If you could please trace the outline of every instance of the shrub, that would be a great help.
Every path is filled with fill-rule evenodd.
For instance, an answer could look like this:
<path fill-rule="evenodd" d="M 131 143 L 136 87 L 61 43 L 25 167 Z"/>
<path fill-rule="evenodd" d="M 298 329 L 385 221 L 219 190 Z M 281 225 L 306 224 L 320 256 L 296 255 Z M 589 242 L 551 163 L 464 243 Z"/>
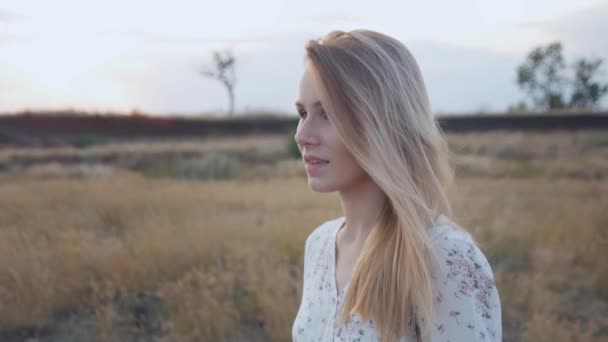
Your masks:
<path fill-rule="evenodd" d="M 225 179 L 234 179 L 239 178 L 241 166 L 239 160 L 234 157 L 217 152 L 212 152 L 202 158 L 190 159 L 181 159 L 171 162 L 165 175 L 171 177 L 181 179 L 195 179 L 202 180 Z"/>
<path fill-rule="evenodd" d="M 90 147 L 103 142 L 102 138 L 93 134 L 82 133 L 74 137 L 69 140 L 70 145 L 71 145 L 77 148 L 85 148 Z"/>
<path fill-rule="evenodd" d="M 294 137 L 295 135 L 296 130 L 292 128 L 289 133 L 287 140 L 288 156 L 291 158 L 295 159 L 299 159 L 301 158 L 301 154 Z"/>

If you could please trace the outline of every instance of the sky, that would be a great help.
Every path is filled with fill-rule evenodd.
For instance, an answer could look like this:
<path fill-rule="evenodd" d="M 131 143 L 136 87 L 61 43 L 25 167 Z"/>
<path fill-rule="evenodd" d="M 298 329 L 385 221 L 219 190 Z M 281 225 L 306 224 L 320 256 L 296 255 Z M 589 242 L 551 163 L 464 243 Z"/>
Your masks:
<path fill-rule="evenodd" d="M 403 42 L 413 53 L 422 71 L 434 112 L 452 114 L 503 110 L 525 97 L 515 83 L 516 69 L 532 48 L 557 40 L 562 42 L 567 63 L 583 57 L 608 59 L 608 41 L 598 38 L 608 33 L 608 0 L 522 0 L 398 1 L 312 0 L 295 2 L 274 0 L 240 1 L 177 0 L 169 1 L 135 0 L 69 1 L 0 0 L 0 113 L 34 110 L 74 109 L 91 111 L 140 112 L 156 115 L 199 115 L 203 112 L 223 113 L 228 107 L 228 93 L 218 81 L 201 75 L 197 70 L 212 65 L 212 51 L 219 49 L 231 48 L 236 58 L 235 102 L 237 111 L 248 112 L 263 110 L 279 111 L 294 116 L 299 79 L 304 70 L 304 46 L 307 40 L 315 39 L 332 30 L 371 29 L 393 36 Z"/>

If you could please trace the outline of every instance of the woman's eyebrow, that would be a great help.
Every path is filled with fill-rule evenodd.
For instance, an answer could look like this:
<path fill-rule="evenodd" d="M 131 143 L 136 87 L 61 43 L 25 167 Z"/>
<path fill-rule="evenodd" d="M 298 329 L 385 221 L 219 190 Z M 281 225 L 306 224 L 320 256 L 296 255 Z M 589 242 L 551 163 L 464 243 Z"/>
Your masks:
<path fill-rule="evenodd" d="M 321 102 L 319 101 L 315 101 L 317 102 L 313 103 L 312 107 L 322 107 Z M 296 107 L 304 107 L 304 106 L 301 102 L 297 102 L 295 103 Z"/>

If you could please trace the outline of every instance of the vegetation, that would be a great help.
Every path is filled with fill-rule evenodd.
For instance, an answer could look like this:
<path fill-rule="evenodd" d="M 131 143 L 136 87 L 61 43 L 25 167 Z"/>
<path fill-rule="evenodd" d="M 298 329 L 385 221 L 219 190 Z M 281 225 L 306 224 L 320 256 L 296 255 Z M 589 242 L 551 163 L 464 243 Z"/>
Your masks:
<path fill-rule="evenodd" d="M 567 76 L 567 64 L 563 56 L 561 42 L 552 42 L 545 47 L 541 46 L 534 48 L 528 55 L 524 63 L 518 66 L 517 73 L 517 83 L 519 87 L 531 101 L 531 109 L 546 111 L 554 109 L 574 108 L 579 109 L 597 109 L 600 101 L 608 92 L 608 83 L 604 83 L 597 78 L 602 74 L 601 66 L 604 61 L 600 58 L 581 58 L 571 65 L 571 76 Z M 525 101 L 521 101 L 516 105 L 511 107 L 509 111 L 524 111 L 529 108 Z"/>
<path fill-rule="evenodd" d="M 203 68 L 199 71 L 201 75 L 215 79 L 219 81 L 223 85 L 227 92 L 229 97 L 229 105 L 228 116 L 233 116 L 234 112 L 234 90 L 236 83 L 236 77 L 235 68 L 236 60 L 232 51 L 228 49 L 229 50 L 218 51 L 214 51 L 213 55 L 214 63 L 213 68 Z"/>
<path fill-rule="evenodd" d="M 295 136 L 295 130 L 293 130 L 289 132 L 287 139 L 287 145 L 288 155 L 293 158 L 296 159 L 300 159 L 302 158 L 301 153 L 294 138 Z"/>
<path fill-rule="evenodd" d="M 291 326 L 301 297 L 303 248 L 306 236 L 320 223 L 342 214 L 337 194 L 317 194 L 308 188 L 301 161 L 288 158 L 284 135 L 242 140 L 224 138 L 212 141 L 117 144 L 76 148 L 0 150 L 0 171 L 0 341 L 37 341 L 282 341 L 291 340 Z M 474 234 L 492 265 L 502 301 L 504 341 L 597 341 L 608 338 L 608 271 L 603 262 L 608 259 L 608 145 L 605 132 L 573 132 L 533 133 L 506 132 L 447 135 L 456 159 L 457 182 L 450 192 L 457 220 Z M 153 175 L 163 159 L 166 166 L 198 158 L 191 153 L 196 152 L 221 160 L 220 154 L 230 158 L 238 172 L 227 179 L 181 176 L 176 171 Z M 201 174 L 215 163 L 197 165 Z"/>
<path fill-rule="evenodd" d="M 80 134 L 70 139 L 70 144 L 75 147 L 80 148 L 85 148 L 90 147 L 99 143 L 103 143 L 103 138 L 97 136 L 92 134 Z"/>

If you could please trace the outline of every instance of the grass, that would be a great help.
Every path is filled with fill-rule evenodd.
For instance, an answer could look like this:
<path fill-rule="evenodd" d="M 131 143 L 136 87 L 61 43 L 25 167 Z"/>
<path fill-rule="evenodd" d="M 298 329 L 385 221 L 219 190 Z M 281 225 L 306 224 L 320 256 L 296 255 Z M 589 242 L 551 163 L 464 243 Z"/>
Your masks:
<path fill-rule="evenodd" d="M 281 155 L 284 139 L 258 137 L 244 146 L 237 141 L 213 141 L 213 148 L 196 141 L 136 147 L 130 155 L 127 146 L 90 146 L 86 153 L 119 154 L 128 160 L 145 153 L 162 158 L 150 151 L 202 151 L 217 158 L 223 152 L 239 161 L 231 167 L 239 172 L 230 178 L 182 177 L 172 171 L 161 177 L 150 177 L 145 168 L 131 169 L 118 162 L 69 165 L 44 158 L 57 154 L 88 156 L 81 150 L 44 151 L 18 150 L 1 151 L 0 156 L 27 156 L 30 166 L 13 165 L 20 173 L 6 171 L 0 177 L 0 340 L 78 341 L 83 340 L 116 341 L 152 340 L 157 341 L 290 341 L 291 325 L 301 298 L 303 240 L 317 224 L 342 214 L 337 194 L 317 194 L 309 190 L 300 162 Z M 552 134 L 485 134 L 448 136 L 459 160 L 457 184 L 449 190 L 457 220 L 474 234 L 492 266 L 502 299 L 504 341 L 596 341 L 608 338 L 608 270 L 603 263 L 608 259 L 608 183 L 605 160 L 608 146 L 596 143 L 599 133 L 579 132 Z M 254 159 L 247 151 L 258 151 Z"/>

